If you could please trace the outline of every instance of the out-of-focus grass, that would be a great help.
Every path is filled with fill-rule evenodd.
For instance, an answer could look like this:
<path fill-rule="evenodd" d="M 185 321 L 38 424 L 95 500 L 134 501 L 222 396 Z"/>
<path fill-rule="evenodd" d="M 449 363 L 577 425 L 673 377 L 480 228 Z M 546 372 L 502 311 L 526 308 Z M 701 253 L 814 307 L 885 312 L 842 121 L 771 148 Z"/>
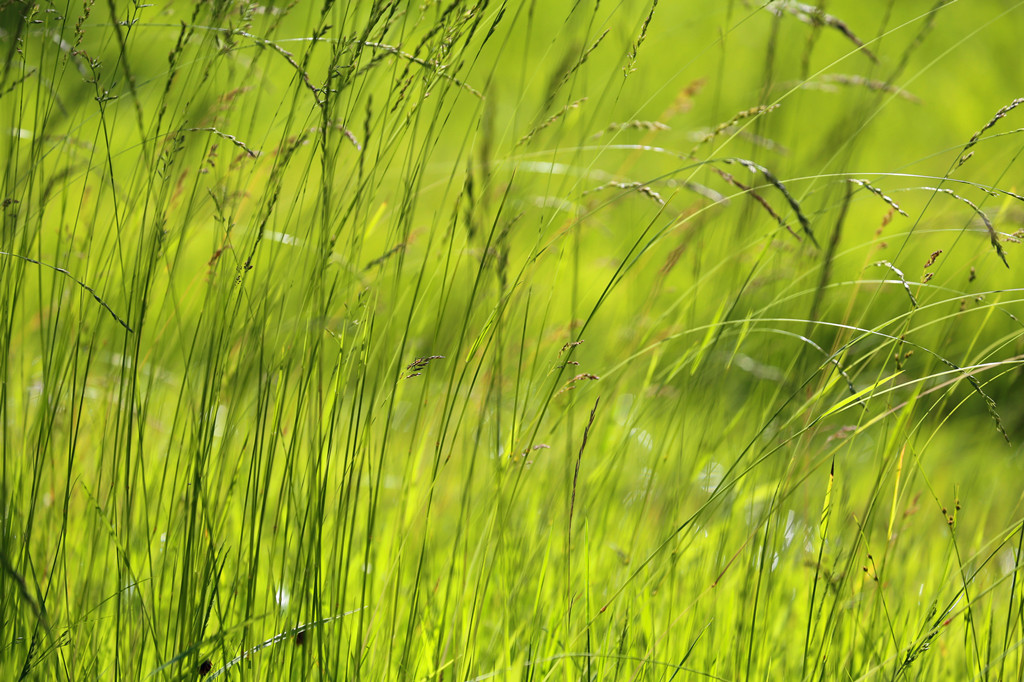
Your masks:
<path fill-rule="evenodd" d="M 1012 678 L 1023 670 L 1020 585 L 1020 360 L 1021 94 L 1007 89 L 1024 7 L 999 3 L 576 3 L 543 3 L 115 4 L 58 7 L 13 2 L 0 10 L 6 69 L 0 85 L 3 155 L 0 298 L 3 440 L 0 610 L 3 678 L 516 679 Z"/>

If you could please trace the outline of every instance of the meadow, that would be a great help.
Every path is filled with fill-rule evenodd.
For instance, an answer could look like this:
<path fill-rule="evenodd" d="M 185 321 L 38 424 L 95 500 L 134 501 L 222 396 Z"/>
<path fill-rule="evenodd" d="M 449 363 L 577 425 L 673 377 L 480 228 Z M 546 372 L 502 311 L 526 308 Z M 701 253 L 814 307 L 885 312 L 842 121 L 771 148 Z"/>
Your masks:
<path fill-rule="evenodd" d="M 1024 98 L 1019 71 L 1024 2 L 987 0 L 692 0 L 401 0 L 156 2 L 0 2 L 0 207 L 0 680 L 32 680 L 1001 680 L 1024 679 L 1024 571 L 1024 324 Z"/>

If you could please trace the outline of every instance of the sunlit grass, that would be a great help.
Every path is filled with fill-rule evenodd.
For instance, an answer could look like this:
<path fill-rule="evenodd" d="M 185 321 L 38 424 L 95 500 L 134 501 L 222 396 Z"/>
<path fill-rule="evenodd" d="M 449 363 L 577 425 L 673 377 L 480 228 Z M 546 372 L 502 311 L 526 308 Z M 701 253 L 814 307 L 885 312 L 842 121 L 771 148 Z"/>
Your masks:
<path fill-rule="evenodd" d="M 1015 53 L 1022 4 L 800 3 L 574 3 L 389 3 L 10 6 L 0 10 L 4 46 L 0 285 L 3 526 L 0 530 L 0 675 L 5 679 L 1012 679 L 1024 674 L 1021 574 L 1021 288 L 1021 101 L 994 55 Z"/>

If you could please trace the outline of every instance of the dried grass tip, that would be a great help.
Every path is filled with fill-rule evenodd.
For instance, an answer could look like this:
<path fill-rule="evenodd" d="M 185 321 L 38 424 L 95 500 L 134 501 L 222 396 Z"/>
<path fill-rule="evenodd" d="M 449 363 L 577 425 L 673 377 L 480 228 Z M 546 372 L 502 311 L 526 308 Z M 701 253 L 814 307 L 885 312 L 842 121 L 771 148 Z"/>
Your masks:
<path fill-rule="evenodd" d="M 404 368 L 411 372 L 411 373 L 402 378 L 412 378 L 416 376 L 420 376 L 429 363 L 434 360 L 439 359 L 443 359 L 446 357 L 442 355 L 433 355 L 424 357 L 418 358 Z"/>
<path fill-rule="evenodd" d="M 849 179 L 850 183 L 860 186 L 882 199 L 883 201 L 900 214 L 905 217 L 909 217 L 892 198 L 885 194 L 879 189 L 871 185 L 869 181 L 858 179 Z"/>

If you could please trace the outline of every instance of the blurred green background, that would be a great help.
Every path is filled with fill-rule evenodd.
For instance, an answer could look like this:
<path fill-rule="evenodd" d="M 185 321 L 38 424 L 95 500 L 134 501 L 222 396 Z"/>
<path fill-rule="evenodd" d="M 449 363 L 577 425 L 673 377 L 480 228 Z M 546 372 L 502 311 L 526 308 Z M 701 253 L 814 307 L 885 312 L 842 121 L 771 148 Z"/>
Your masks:
<path fill-rule="evenodd" d="M 667 680 L 676 669 L 724 677 L 990 676 L 1020 665 L 1019 545 L 1024 408 L 1020 407 L 1022 181 L 1019 37 L 1024 31 L 1024 3 L 990 2 L 460 2 L 7 4 L 3 7 L 1 296 L 3 453 L 3 671 L 14 676 L 194 678 L 197 670 L 234 671 L 232 659 L 281 634 L 327 632 L 307 648 L 271 646 L 253 675 L 397 679 L 542 675 L 623 679 L 627 673 Z M 920 663 L 939 626 L 956 618 L 960 631 Z M 975 584 L 988 598 L 976 613 L 970 595 Z"/>

